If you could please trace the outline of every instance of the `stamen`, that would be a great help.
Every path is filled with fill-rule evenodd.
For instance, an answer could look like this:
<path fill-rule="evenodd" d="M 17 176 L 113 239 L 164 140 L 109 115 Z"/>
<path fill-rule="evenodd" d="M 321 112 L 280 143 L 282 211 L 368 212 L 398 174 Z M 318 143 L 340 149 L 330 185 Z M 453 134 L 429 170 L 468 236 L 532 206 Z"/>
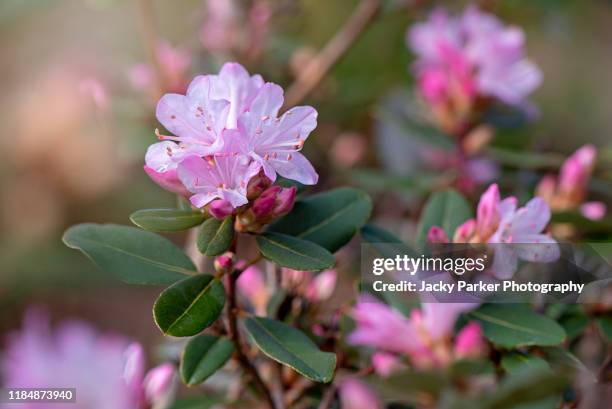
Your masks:
<path fill-rule="evenodd" d="M 268 120 L 270 117 L 267 115 L 265 115 L 261 117 L 261 120 L 264 121 Z"/>
<path fill-rule="evenodd" d="M 270 157 L 270 156 L 269 154 L 265 154 L 264 156 L 264 160 L 268 161 Z"/>
<path fill-rule="evenodd" d="M 288 153 L 287 158 L 288 161 L 292 159 L 292 155 L 290 153 L 289 155 Z"/>

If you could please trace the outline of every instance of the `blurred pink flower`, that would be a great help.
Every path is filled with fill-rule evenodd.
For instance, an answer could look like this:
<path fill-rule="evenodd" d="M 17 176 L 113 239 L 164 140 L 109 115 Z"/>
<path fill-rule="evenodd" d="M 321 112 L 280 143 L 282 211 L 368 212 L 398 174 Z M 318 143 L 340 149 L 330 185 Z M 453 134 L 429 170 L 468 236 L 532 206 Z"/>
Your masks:
<path fill-rule="evenodd" d="M 560 169 L 559 180 L 559 187 L 560 191 L 571 196 L 577 196 L 582 199 L 586 190 L 596 160 L 597 152 L 593 145 L 585 145 L 572 154 L 564 163 Z"/>
<path fill-rule="evenodd" d="M 331 155 L 334 161 L 340 165 L 346 167 L 352 167 L 361 161 L 367 153 L 368 146 L 367 145 L 367 141 L 364 135 L 353 132 L 346 132 L 339 135 L 334 141 L 331 150 Z"/>
<path fill-rule="evenodd" d="M 445 366 L 457 357 L 450 342 L 453 337 L 454 326 L 459 315 L 477 307 L 479 304 L 465 303 L 440 303 L 424 298 L 420 309 L 413 309 L 409 318 L 404 316 L 390 307 L 375 300 L 368 296 L 361 296 L 353 310 L 353 316 L 356 321 L 356 328 L 349 336 L 348 341 L 353 344 L 370 346 L 380 350 L 408 356 L 412 364 L 420 368 L 437 367 Z M 476 345 L 474 333 L 470 333 L 470 346 Z M 462 345 L 467 342 L 461 339 Z"/>
<path fill-rule="evenodd" d="M 607 209 L 606 205 L 602 202 L 592 201 L 594 202 L 589 202 L 585 203 L 580 206 L 580 211 L 584 217 L 595 221 L 600 220 L 605 217 Z"/>
<path fill-rule="evenodd" d="M 481 327 L 477 322 L 471 322 L 461 329 L 461 330 L 457 335 L 455 342 L 455 353 L 458 358 L 471 358 L 481 356 L 482 352 L 485 348 Z"/>
<path fill-rule="evenodd" d="M 55 331 L 51 329 L 48 316 L 38 310 L 30 310 L 26 315 L 22 330 L 10 336 L 3 359 L 2 372 L 6 387 L 23 388 L 49 387 L 64 388 L 77 388 L 77 402 L 71 405 L 79 409 L 127 409 L 159 407 L 160 402 L 169 400 L 173 388 L 174 368 L 169 364 L 154 369 L 145 375 L 144 354 L 139 344 L 128 345 L 128 341 L 119 336 L 99 334 L 85 322 L 67 321 L 60 324 Z M 40 408 L 40 404 L 29 404 L 25 403 L 20 406 L 26 409 Z M 65 405 L 45 404 L 45 408 L 59 408 Z"/>
<path fill-rule="evenodd" d="M 400 370 L 404 367 L 403 366 L 400 359 L 394 354 L 383 352 L 375 352 L 372 357 L 372 364 L 376 373 L 383 377 L 387 377 Z"/>
<path fill-rule="evenodd" d="M 336 270 L 327 270 L 317 274 L 308 284 L 304 296 L 312 302 L 320 302 L 329 299 L 332 295 L 336 287 L 338 276 Z"/>
<path fill-rule="evenodd" d="M 525 98 L 541 83 L 541 71 L 524 57 L 524 34 L 519 27 L 507 27 L 493 15 L 481 12 L 475 7 L 468 7 L 461 16 L 450 16 L 442 9 L 435 10 L 426 22 L 414 25 L 408 32 L 408 43 L 418 57 L 415 69 L 424 97 L 435 104 L 448 99 L 452 92 L 462 92 L 466 98 L 473 98 L 477 95 L 496 98 L 505 103 L 513 105 L 521 105 L 525 103 Z"/>
<path fill-rule="evenodd" d="M 162 86 L 164 91 L 169 92 L 184 92 L 187 84 L 187 76 L 189 68 L 191 64 L 191 57 L 188 52 L 180 48 L 173 48 L 167 41 L 160 41 L 156 48 L 156 55 L 159 65 L 159 74 L 154 67 L 147 64 L 138 64 L 132 67 L 128 73 L 130 82 L 136 89 L 150 93 L 153 97 L 158 97 L 158 93 Z"/>
<path fill-rule="evenodd" d="M 248 301 L 254 309 L 256 314 L 261 316 L 265 316 L 268 302 L 272 294 L 270 292 L 266 284 L 262 271 L 256 266 L 250 266 L 241 273 L 237 281 L 237 289 Z"/>
<path fill-rule="evenodd" d="M 238 11 L 234 0 L 205 0 L 205 17 L 200 30 L 200 40 L 205 48 L 212 53 L 225 53 L 231 51 L 236 45 L 239 33 Z"/>
<path fill-rule="evenodd" d="M 382 409 L 383 407 L 378 398 L 372 390 L 362 382 L 356 379 L 350 378 L 342 381 L 339 387 L 339 393 L 341 404 L 341 409 Z"/>

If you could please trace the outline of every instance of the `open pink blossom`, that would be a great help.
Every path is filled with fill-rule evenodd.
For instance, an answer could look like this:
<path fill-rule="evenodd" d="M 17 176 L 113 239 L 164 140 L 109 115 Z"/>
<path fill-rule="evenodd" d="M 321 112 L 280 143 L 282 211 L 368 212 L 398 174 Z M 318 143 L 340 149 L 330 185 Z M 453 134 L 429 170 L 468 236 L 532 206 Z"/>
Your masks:
<path fill-rule="evenodd" d="M 341 409 L 382 409 L 383 407 L 375 393 L 364 383 L 354 378 L 344 379 L 340 384 L 339 391 L 341 405 Z"/>
<path fill-rule="evenodd" d="M 205 159 L 198 156 L 189 156 L 178 165 L 178 175 L 180 180 L 190 192 L 195 193 L 190 198 L 191 203 L 198 208 L 203 207 L 215 199 L 221 199 L 226 201 L 236 208 L 248 203 L 247 194 L 247 187 L 249 180 L 259 172 L 258 164 L 250 161 L 248 157 L 237 154 L 229 154 L 221 156 L 215 156 Z M 233 132 L 229 129 L 226 133 Z"/>
<path fill-rule="evenodd" d="M 517 269 L 518 259 L 534 262 L 552 262 L 558 259 L 560 255 L 560 251 L 556 241 L 550 235 L 542 233 L 549 222 L 551 214 L 548 204 L 542 198 L 535 198 L 529 201 L 524 207 L 517 209 L 517 200 L 513 196 L 500 202 L 498 209 L 500 220 L 497 230 L 488 241 L 488 243 L 502 243 L 495 247 L 495 255 L 492 270 L 497 277 L 503 279 L 510 278 Z"/>
<path fill-rule="evenodd" d="M 506 26 L 494 16 L 480 11 L 475 7 L 468 7 L 461 16 L 451 16 L 442 9 L 438 9 L 432 13 L 427 21 L 413 26 L 408 32 L 408 44 L 418 56 L 414 68 L 421 91 L 427 100 L 436 104 L 451 100 L 465 100 L 469 105 L 476 96 L 491 97 L 510 105 L 524 106 L 526 97 L 537 88 L 541 82 L 541 74 L 538 68 L 524 56 L 524 34 L 520 28 Z"/>
<path fill-rule="evenodd" d="M 306 185 L 316 184 L 318 180 L 318 175 L 308 160 L 299 152 L 302 148 L 307 137 L 317 127 L 317 112 L 314 108 L 307 106 L 293 107 L 278 118 L 278 114 L 284 100 L 282 87 L 272 83 L 266 83 L 261 88 L 253 100 L 248 112 L 243 113 L 238 119 L 238 126 L 242 135 L 241 144 L 241 152 L 260 164 L 266 176 L 273 182 L 278 174 Z"/>

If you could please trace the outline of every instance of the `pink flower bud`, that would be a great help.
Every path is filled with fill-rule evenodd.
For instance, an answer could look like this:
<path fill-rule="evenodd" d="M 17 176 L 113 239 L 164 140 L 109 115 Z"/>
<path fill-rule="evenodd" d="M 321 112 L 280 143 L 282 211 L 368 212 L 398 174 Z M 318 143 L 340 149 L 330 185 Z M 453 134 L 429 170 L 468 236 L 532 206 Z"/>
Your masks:
<path fill-rule="evenodd" d="M 152 180 L 164 189 L 184 197 L 187 198 L 192 195 L 185 187 L 181 182 L 178 177 L 176 169 L 165 171 L 167 172 L 157 172 L 152 168 L 145 165 L 144 168 L 145 171 Z"/>
<path fill-rule="evenodd" d="M 455 353 L 458 358 L 463 358 L 476 357 L 480 356 L 485 348 L 485 344 L 483 340 L 481 328 L 479 324 L 475 322 L 469 322 L 458 334 L 455 341 Z"/>
<path fill-rule="evenodd" d="M 145 368 L 145 359 L 143 347 L 138 343 L 134 342 L 128 346 L 124 354 L 126 359 L 123 376 L 126 383 L 131 390 L 135 391 L 140 388 L 144 376 Z"/>
<path fill-rule="evenodd" d="M 227 252 L 215 258 L 214 263 L 214 267 L 216 272 L 220 274 L 224 274 L 229 273 L 233 269 L 234 263 L 234 253 L 230 252 Z"/>
<path fill-rule="evenodd" d="M 427 242 L 433 244 L 442 244 L 450 242 L 446 233 L 441 227 L 437 226 L 431 226 L 427 235 Z"/>
<path fill-rule="evenodd" d="M 339 393 L 341 402 L 341 409 L 381 409 L 382 407 L 377 397 L 372 390 L 359 380 L 350 378 L 343 381 L 342 382 L 339 389 Z"/>
<path fill-rule="evenodd" d="M 334 270 L 327 270 L 320 273 L 309 283 L 305 296 L 312 302 L 319 302 L 327 299 L 331 296 L 335 289 L 337 280 L 337 272 Z"/>
<path fill-rule="evenodd" d="M 156 367 L 149 371 L 146 376 L 143 384 L 145 392 L 145 396 L 148 403 L 153 404 L 163 401 L 172 393 L 175 370 L 174 365 L 167 363 Z"/>
<path fill-rule="evenodd" d="M 607 210 L 606 205 L 602 202 L 595 201 L 591 202 L 588 202 L 581 205 L 580 210 L 583 216 L 587 218 L 595 221 L 600 220 L 605 216 Z"/>
<path fill-rule="evenodd" d="M 585 145 L 579 149 L 566 160 L 561 169 L 559 179 L 559 186 L 561 191 L 565 192 L 581 194 L 585 190 L 593 168 L 595 163 L 597 153 L 596 148 L 592 145 Z"/>
<path fill-rule="evenodd" d="M 250 179 L 247 186 L 247 197 L 249 200 L 253 200 L 260 196 L 265 190 L 269 188 L 272 183 L 269 178 L 265 176 L 261 171 L 260 173 Z"/>
<path fill-rule="evenodd" d="M 263 219 L 271 216 L 274 209 L 276 205 L 276 196 L 281 190 L 281 186 L 272 186 L 264 191 L 257 199 L 253 202 L 252 209 L 255 215 L 259 219 Z"/>
<path fill-rule="evenodd" d="M 234 209 L 231 203 L 225 200 L 221 199 L 216 199 L 211 202 L 208 206 L 208 211 L 210 215 L 218 219 L 224 219 L 233 213 Z"/>
<path fill-rule="evenodd" d="M 553 200 L 555 195 L 556 185 L 557 181 L 554 175 L 545 175 L 542 179 L 538 184 L 536 188 L 536 196 L 540 197 L 550 204 Z"/>
<path fill-rule="evenodd" d="M 290 212 L 294 205 L 297 191 L 296 187 L 292 187 L 288 188 L 282 188 L 276 196 L 276 204 L 274 208 L 273 215 L 275 217 L 280 217 Z"/>
<path fill-rule="evenodd" d="M 497 229 L 499 222 L 498 206 L 500 202 L 500 193 L 497 184 L 492 184 L 482 195 L 477 208 L 477 229 L 479 234 L 482 239 L 488 238 Z"/>
<path fill-rule="evenodd" d="M 389 353 L 381 352 L 375 352 L 372 357 L 372 364 L 376 373 L 383 377 L 387 377 L 398 371 L 402 368 L 402 364 L 397 356 Z"/>
<path fill-rule="evenodd" d="M 469 242 L 474 235 L 476 230 L 476 220 L 472 219 L 469 219 L 458 227 L 454 233 L 453 242 L 456 243 L 465 243 Z"/>
<path fill-rule="evenodd" d="M 271 295 L 266 285 L 263 274 L 259 268 L 255 266 L 251 266 L 241 273 L 237 281 L 237 289 L 248 301 L 253 307 L 257 315 L 265 315 L 268 301 Z"/>

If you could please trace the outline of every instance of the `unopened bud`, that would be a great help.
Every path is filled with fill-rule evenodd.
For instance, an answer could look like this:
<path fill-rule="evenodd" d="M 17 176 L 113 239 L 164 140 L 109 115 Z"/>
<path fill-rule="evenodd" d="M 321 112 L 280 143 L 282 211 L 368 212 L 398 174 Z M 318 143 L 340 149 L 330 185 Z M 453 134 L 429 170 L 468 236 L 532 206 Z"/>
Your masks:
<path fill-rule="evenodd" d="M 536 188 L 536 196 L 540 197 L 550 204 L 553 202 L 555 196 L 556 184 L 556 179 L 554 175 L 545 175 L 542 179 L 538 184 Z"/>
<path fill-rule="evenodd" d="M 217 199 L 213 201 L 208 205 L 208 211 L 210 215 L 218 219 L 224 219 L 233 213 L 234 209 L 230 202 L 222 199 Z"/>
<path fill-rule="evenodd" d="M 269 217 L 272 213 L 275 208 L 276 204 L 276 200 L 277 195 L 281 190 L 281 186 L 272 186 L 264 191 L 257 199 L 253 202 L 252 209 L 255 215 L 259 219 L 263 219 Z"/>
<path fill-rule="evenodd" d="M 581 205 L 580 210 L 583 216 L 591 220 L 597 221 L 602 219 L 605 215 L 607 210 L 606 205 L 602 202 L 595 201 L 591 202 L 588 202 Z"/>
<path fill-rule="evenodd" d="M 477 208 L 477 228 L 481 238 L 487 238 L 496 231 L 499 223 L 499 214 L 497 208 L 500 202 L 500 194 L 497 184 L 492 184 L 482 195 Z"/>
<path fill-rule="evenodd" d="M 489 145 L 494 135 L 494 128 L 490 125 L 480 125 L 468 133 L 462 143 L 464 152 L 468 155 L 472 156 L 482 151 L 485 147 Z"/>
<path fill-rule="evenodd" d="M 566 160 L 561 169 L 559 179 L 559 186 L 562 191 L 574 195 L 581 196 L 586 187 L 594 165 L 597 153 L 596 148 L 591 145 L 585 145 L 579 149 Z M 577 201 L 582 198 L 576 198 Z"/>
<path fill-rule="evenodd" d="M 484 342 L 480 325 L 475 322 L 469 323 L 459 332 L 455 341 L 455 352 L 458 358 L 477 357 L 481 355 L 486 347 Z"/>
<path fill-rule="evenodd" d="M 450 242 L 446 233 L 441 227 L 437 226 L 431 226 L 427 234 L 427 242 L 433 244 L 442 244 Z"/>
<path fill-rule="evenodd" d="M 476 221 L 473 219 L 469 219 L 469 220 L 460 225 L 456 230 L 453 237 L 453 243 L 466 243 L 470 242 L 470 240 L 474 235 L 476 231 Z"/>
<path fill-rule="evenodd" d="M 297 191 L 296 187 L 292 187 L 288 188 L 282 188 L 276 196 L 276 206 L 274 207 L 273 216 L 276 217 L 280 217 L 290 212 L 294 205 Z"/>
<path fill-rule="evenodd" d="M 272 181 L 261 172 L 249 180 L 247 187 L 247 196 L 248 200 L 253 200 L 259 197 L 266 189 L 270 187 Z"/>
<path fill-rule="evenodd" d="M 173 385 L 173 380 L 175 372 L 175 367 L 171 364 L 167 363 L 154 368 L 150 371 L 148 373 L 144 380 L 145 396 L 147 400 L 152 406 L 156 403 L 165 400 L 172 391 Z"/>
<path fill-rule="evenodd" d="M 234 264 L 234 252 L 227 252 L 215 258 L 214 263 L 214 267 L 216 272 L 220 274 L 226 274 L 232 271 Z"/>

